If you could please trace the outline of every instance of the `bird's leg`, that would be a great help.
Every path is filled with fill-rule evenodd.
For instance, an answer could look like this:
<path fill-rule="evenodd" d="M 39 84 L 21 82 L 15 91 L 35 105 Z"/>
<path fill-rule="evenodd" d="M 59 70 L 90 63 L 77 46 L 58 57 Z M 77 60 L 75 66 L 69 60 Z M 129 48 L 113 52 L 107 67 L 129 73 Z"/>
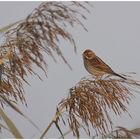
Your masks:
<path fill-rule="evenodd" d="M 99 75 L 97 77 L 96 75 L 95 81 L 97 81 L 101 80 L 101 77 L 103 76 Z"/>

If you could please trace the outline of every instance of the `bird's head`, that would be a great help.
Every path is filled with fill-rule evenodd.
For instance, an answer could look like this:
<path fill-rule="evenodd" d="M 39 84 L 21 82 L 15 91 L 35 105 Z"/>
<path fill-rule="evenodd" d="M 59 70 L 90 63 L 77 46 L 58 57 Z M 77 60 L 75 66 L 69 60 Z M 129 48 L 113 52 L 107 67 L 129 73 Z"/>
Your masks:
<path fill-rule="evenodd" d="M 87 59 L 92 59 L 96 56 L 94 52 L 92 50 L 88 49 L 83 52 L 83 57 L 85 57 Z"/>

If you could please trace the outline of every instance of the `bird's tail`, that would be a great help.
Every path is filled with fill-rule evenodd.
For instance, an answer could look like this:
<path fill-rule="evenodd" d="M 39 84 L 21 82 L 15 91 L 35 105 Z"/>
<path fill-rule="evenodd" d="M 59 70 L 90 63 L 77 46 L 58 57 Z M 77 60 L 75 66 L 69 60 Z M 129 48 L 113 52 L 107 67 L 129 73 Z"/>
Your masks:
<path fill-rule="evenodd" d="M 126 78 L 116 73 L 113 74 L 125 80 L 128 80 Z"/>

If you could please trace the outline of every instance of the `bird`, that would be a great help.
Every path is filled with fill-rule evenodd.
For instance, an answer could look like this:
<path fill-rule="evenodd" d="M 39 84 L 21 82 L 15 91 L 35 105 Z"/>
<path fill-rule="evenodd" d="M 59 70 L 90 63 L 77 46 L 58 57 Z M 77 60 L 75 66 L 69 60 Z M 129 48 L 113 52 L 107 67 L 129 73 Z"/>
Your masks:
<path fill-rule="evenodd" d="M 90 74 L 96 76 L 96 78 L 103 76 L 105 74 L 109 74 L 117 76 L 125 80 L 126 80 L 126 78 L 120 75 L 115 72 L 104 62 L 91 50 L 90 49 L 86 49 L 83 53 L 82 56 L 83 54 L 83 59 L 85 68 Z"/>

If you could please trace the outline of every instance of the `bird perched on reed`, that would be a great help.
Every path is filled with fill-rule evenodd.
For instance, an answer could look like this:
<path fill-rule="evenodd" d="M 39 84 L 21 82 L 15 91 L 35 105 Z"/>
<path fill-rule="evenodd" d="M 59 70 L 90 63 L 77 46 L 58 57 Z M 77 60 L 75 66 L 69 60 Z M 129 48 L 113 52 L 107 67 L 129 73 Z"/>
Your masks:
<path fill-rule="evenodd" d="M 119 77 L 126 80 L 126 78 L 116 73 L 104 62 L 92 51 L 92 50 L 88 49 L 84 51 L 83 54 L 84 65 L 87 71 L 91 74 L 97 77 L 97 78 L 103 76 L 105 74 L 111 74 Z"/>

